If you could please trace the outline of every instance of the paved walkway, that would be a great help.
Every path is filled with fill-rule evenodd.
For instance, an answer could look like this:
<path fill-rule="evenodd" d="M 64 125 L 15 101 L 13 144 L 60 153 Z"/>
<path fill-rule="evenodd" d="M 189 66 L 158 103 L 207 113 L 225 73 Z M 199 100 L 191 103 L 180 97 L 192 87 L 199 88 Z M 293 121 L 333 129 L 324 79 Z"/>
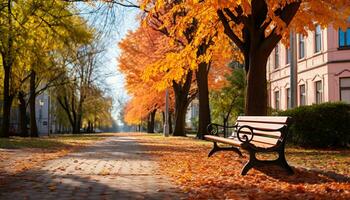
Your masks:
<path fill-rule="evenodd" d="M 0 188 L 0 199 L 20 200 L 21 199 L 33 199 L 37 200 L 46 199 L 128 199 L 180 199 L 184 196 L 174 185 L 170 183 L 169 179 L 159 174 L 156 163 L 149 158 L 137 142 L 131 137 L 111 137 L 106 140 L 84 149 L 78 152 L 72 153 L 64 157 L 46 162 L 43 166 L 35 170 L 32 170 L 20 175 L 20 179 L 13 182 L 4 188 Z"/>

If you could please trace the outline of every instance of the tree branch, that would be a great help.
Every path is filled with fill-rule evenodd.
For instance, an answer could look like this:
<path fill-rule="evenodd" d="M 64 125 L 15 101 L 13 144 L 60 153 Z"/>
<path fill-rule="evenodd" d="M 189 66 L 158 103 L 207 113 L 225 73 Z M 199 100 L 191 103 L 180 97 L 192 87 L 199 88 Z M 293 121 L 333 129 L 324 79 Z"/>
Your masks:
<path fill-rule="evenodd" d="M 280 12 L 279 18 L 288 26 L 296 14 L 300 6 L 301 2 L 302 1 L 298 1 L 286 5 Z M 277 31 L 277 27 L 275 27 L 272 31 L 269 36 L 267 36 L 261 46 L 261 49 L 266 49 L 265 52 L 268 52 L 266 53 L 270 54 L 272 50 L 282 38 L 282 35 L 278 34 Z"/>
<path fill-rule="evenodd" d="M 239 49 L 243 51 L 243 43 L 239 38 L 233 31 L 230 26 L 228 21 L 222 10 L 217 10 L 217 15 L 218 13 L 219 18 L 222 23 L 224 27 L 224 31 L 229 38 L 234 42 Z"/>

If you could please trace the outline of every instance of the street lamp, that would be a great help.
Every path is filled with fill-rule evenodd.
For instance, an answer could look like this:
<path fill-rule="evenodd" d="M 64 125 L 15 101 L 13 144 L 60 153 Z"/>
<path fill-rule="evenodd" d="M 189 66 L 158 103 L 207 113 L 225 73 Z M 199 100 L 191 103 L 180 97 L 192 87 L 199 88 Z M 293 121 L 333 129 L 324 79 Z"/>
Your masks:
<path fill-rule="evenodd" d="M 39 104 L 42 108 L 44 104 L 44 101 L 41 99 L 40 98 Z"/>
<path fill-rule="evenodd" d="M 169 91 L 170 90 L 166 89 L 165 102 L 165 116 L 163 134 L 166 137 L 170 136 L 169 135 L 169 126 L 168 122 L 169 116 Z"/>

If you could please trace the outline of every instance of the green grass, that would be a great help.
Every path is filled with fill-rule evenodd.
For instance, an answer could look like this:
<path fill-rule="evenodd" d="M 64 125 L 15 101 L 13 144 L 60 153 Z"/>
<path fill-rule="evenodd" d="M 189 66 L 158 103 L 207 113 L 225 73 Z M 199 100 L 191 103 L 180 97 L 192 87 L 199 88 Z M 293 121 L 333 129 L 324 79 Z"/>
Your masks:
<path fill-rule="evenodd" d="M 49 137 L 35 138 L 24 138 L 18 137 L 4 138 L 0 138 L 0 148 L 7 149 L 15 149 L 28 148 L 51 149 L 66 147 L 82 145 L 92 143 L 90 142 L 101 140 L 105 138 L 111 136 L 107 134 L 82 134 L 76 135 L 68 134 L 66 135 L 54 135 Z"/>
<path fill-rule="evenodd" d="M 315 168 L 327 171 L 331 171 L 336 172 L 341 174 L 350 175 L 350 149 L 334 150 L 305 149 L 303 148 L 290 147 L 286 149 L 286 156 L 288 161 L 293 164 L 296 165 L 308 168 Z"/>

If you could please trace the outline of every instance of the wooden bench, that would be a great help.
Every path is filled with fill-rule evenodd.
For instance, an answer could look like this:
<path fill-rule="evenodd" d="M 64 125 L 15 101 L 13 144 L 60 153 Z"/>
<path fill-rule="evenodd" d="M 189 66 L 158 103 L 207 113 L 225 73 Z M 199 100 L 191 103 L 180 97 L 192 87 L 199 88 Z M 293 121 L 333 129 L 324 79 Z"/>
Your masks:
<path fill-rule="evenodd" d="M 224 126 L 217 124 L 210 124 L 208 127 L 208 133 L 210 134 L 204 136 L 205 139 L 213 142 L 213 149 L 209 152 L 208 157 L 212 156 L 215 152 L 222 151 L 233 151 L 237 153 L 242 157 L 241 148 L 249 152 L 249 160 L 242 169 L 241 175 L 246 175 L 248 171 L 252 168 L 263 165 L 278 165 L 286 169 L 289 174 L 293 174 L 293 170 L 288 164 L 285 158 L 285 144 L 288 133 L 288 129 L 290 124 L 290 118 L 288 117 L 253 116 L 238 116 L 235 126 Z M 258 160 L 256 157 L 256 153 L 265 153 L 267 152 L 276 152 L 279 157 L 275 160 Z M 224 129 L 224 133 L 229 128 L 234 129 L 232 135 L 227 138 L 219 136 L 220 129 Z M 231 147 L 221 147 L 216 143 L 221 143 L 229 145 Z"/>

